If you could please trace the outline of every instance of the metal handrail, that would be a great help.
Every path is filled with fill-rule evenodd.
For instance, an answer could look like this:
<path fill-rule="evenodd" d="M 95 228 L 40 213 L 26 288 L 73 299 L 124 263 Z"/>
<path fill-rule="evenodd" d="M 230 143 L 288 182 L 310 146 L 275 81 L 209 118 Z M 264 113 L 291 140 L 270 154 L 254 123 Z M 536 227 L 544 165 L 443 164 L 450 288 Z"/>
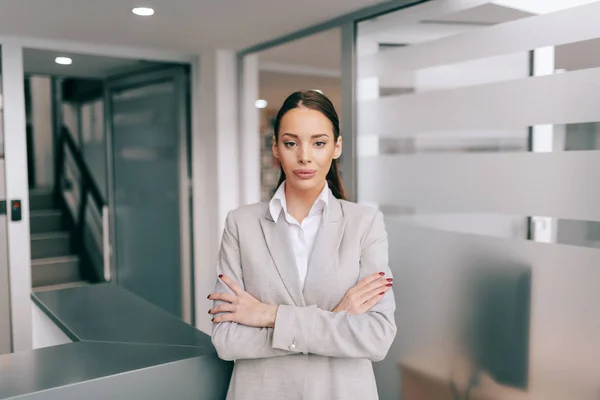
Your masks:
<path fill-rule="evenodd" d="M 66 175 L 65 161 L 66 159 L 66 149 L 68 149 L 78 171 L 81 181 L 79 185 L 79 203 L 77 213 L 77 218 L 75 227 L 74 246 L 77 252 L 83 257 L 85 254 L 85 247 L 83 239 L 85 227 L 88 194 L 89 194 L 97 210 L 101 213 L 102 223 L 102 244 L 103 266 L 103 278 L 107 281 L 111 281 L 110 254 L 110 248 L 108 208 L 78 146 L 67 128 L 63 126 L 58 139 L 58 152 L 56 174 L 58 178 L 56 187 L 58 192 L 56 194 L 60 202 L 65 202 L 62 194 L 64 179 Z"/>

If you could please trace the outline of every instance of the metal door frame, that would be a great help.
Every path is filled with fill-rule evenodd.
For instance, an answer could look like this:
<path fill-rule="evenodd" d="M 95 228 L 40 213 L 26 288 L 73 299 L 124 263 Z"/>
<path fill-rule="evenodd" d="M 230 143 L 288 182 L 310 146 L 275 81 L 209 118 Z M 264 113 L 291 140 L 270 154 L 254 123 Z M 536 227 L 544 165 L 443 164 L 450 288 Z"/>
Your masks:
<path fill-rule="evenodd" d="M 189 71 L 187 65 L 175 65 L 159 69 L 111 78 L 105 80 L 104 111 L 106 138 L 108 197 L 111 246 L 111 274 L 113 281 L 118 283 L 118 275 L 116 270 L 117 250 L 115 243 L 116 234 L 115 205 L 115 190 L 113 144 L 113 119 L 112 94 L 116 92 L 166 81 L 173 81 L 176 88 L 178 101 L 181 106 L 178 110 L 179 142 L 179 209 L 181 277 L 182 296 L 181 301 L 182 317 L 184 321 L 194 325 L 194 308 L 195 301 L 193 280 L 192 249 L 192 236 L 191 159 L 191 141 Z"/>

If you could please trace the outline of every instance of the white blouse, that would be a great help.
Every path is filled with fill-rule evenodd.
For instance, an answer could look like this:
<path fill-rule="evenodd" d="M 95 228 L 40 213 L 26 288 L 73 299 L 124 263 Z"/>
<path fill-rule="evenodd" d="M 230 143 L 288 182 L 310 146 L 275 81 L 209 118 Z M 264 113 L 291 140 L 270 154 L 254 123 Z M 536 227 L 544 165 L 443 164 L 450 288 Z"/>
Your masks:
<path fill-rule="evenodd" d="M 285 180 L 280 186 L 269 203 L 269 211 L 274 221 L 277 222 L 282 210 L 284 211 L 285 219 L 287 223 L 289 237 L 295 259 L 301 286 L 303 289 L 308 267 L 308 261 L 313 248 L 319 227 L 325 224 L 327 220 L 328 210 L 328 203 L 330 190 L 327 184 L 327 182 L 312 207 L 307 217 L 300 223 L 292 216 L 288 213 L 285 195 Z"/>

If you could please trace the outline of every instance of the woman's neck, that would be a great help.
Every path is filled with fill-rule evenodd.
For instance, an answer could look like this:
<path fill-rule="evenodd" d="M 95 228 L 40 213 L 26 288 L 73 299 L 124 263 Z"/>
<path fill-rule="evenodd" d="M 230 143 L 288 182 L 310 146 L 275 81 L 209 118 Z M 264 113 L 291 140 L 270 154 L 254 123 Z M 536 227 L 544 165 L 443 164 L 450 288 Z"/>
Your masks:
<path fill-rule="evenodd" d="M 325 185 L 325 181 L 323 184 L 318 186 L 314 189 L 306 190 L 299 190 L 286 183 L 285 190 L 286 201 L 288 212 L 291 215 L 300 223 L 308 216 L 313 205 L 322 191 Z"/>

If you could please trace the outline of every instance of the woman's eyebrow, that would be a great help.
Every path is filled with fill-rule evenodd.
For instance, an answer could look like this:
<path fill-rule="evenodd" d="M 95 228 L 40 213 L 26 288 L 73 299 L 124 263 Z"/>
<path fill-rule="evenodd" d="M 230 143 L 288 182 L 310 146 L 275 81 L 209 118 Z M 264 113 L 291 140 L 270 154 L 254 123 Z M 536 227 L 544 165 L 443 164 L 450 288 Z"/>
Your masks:
<path fill-rule="evenodd" d="M 322 134 L 316 134 L 311 136 L 312 139 L 321 138 L 321 137 L 325 137 L 329 138 L 329 135 L 325 133 L 320 133 Z M 285 133 L 281 136 L 289 136 L 293 138 L 299 138 L 299 136 L 295 134 L 289 133 Z"/>

